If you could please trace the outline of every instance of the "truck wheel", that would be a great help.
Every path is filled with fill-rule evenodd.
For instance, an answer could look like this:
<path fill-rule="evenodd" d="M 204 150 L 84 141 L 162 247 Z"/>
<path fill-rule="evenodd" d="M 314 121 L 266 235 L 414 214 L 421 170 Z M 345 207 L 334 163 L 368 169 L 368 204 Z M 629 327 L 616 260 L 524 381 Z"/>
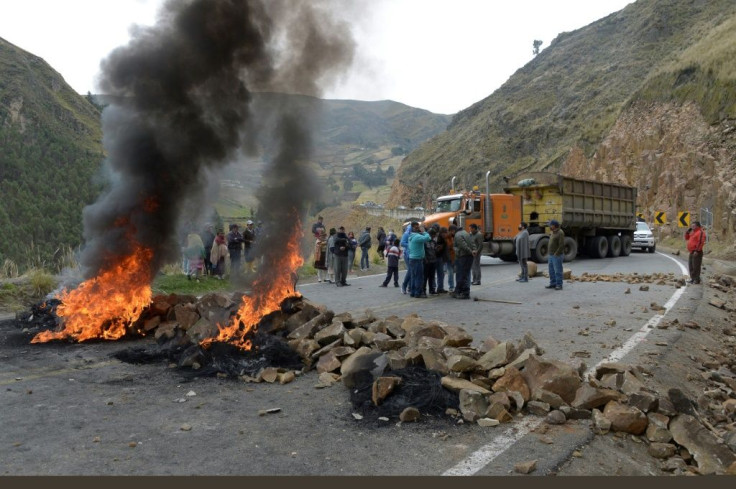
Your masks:
<path fill-rule="evenodd" d="M 608 252 L 607 256 L 612 257 L 616 257 L 620 256 L 622 244 L 619 236 L 615 235 L 607 236 L 608 244 Z"/>
<path fill-rule="evenodd" d="M 605 236 L 597 236 L 590 241 L 589 255 L 594 258 L 603 258 L 607 256 L 608 250 L 608 241 Z"/>
<path fill-rule="evenodd" d="M 564 237 L 564 249 L 563 262 L 570 262 L 574 260 L 577 255 L 577 242 L 574 238 L 570 237 Z"/>
<path fill-rule="evenodd" d="M 532 258 L 534 262 L 539 263 L 546 263 L 548 260 L 548 246 L 549 238 L 545 237 L 540 239 L 537 243 L 536 247 L 532 251 Z"/>
<path fill-rule="evenodd" d="M 631 254 L 632 250 L 632 240 L 631 236 L 626 235 L 622 235 L 624 236 L 621 236 L 621 256 L 628 256 Z"/>

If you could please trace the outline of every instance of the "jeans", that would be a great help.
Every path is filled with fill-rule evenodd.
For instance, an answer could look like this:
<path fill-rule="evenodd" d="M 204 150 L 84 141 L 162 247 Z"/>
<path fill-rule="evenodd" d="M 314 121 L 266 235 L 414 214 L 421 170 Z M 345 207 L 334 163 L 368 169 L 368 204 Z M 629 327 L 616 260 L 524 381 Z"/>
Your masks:
<path fill-rule="evenodd" d="M 700 278 L 702 263 L 703 255 L 702 251 L 694 251 L 689 254 L 688 264 L 690 279 L 695 283 L 700 283 Z"/>
<path fill-rule="evenodd" d="M 446 271 L 448 279 L 448 283 L 449 289 L 455 289 L 455 260 L 449 260 L 445 262 L 446 266 Z"/>
<path fill-rule="evenodd" d="M 472 271 L 472 283 L 481 283 L 481 270 L 480 261 L 481 255 L 479 251 L 478 254 L 474 256 L 471 269 Z"/>
<path fill-rule="evenodd" d="M 409 261 L 411 277 L 411 297 L 417 297 L 422 295 L 424 286 L 424 268 L 423 257 L 418 259 L 410 259 Z"/>
<path fill-rule="evenodd" d="M 563 255 L 549 255 L 548 266 L 550 281 L 549 285 L 562 287 L 563 273 Z"/>
<path fill-rule="evenodd" d="M 445 261 L 442 259 L 438 259 L 436 263 L 436 276 L 437 280 L 436 284 L 437 286 L 436 290 L 440 291 L 442 290 L 446 290 L 444 286 L 445 268 Z"/>
<path fill-rule="evenodd" d="M 456 278 L 455 294 L 459 296 L 468 296 L 470 291 L 470 278 L 473 259 L 473 255 L 467 255 L 465 256 L 457 257 L 455 262 Z"/>
<path fill-rule="evenodd" d="M 436 273 L 437 267 L 436 262 L 432 263 L 424 263 L 424 279 L 422 287 L 422 292 L 436 293 L 437 288 L 436 277 Z"/>
<path fill-rule="evenodd" d="M 406 271 L 404 279 L 402 283 L 402 291 L 406 291 L 406 290 L 410 289 L 411 279 L 411 271 L 409 258 L 408 249 L 404 249 L 403 256 L 406 268 Z"/>
<path fill-rule="evenodd" d="M 395 286 L 398 286 L 398 279 L 399 275 L 398 266 L 394 267 L 387 267 L 387 274 L 385 279 L 383 283 L 384 286 L 387 286 L 390 282 L 393 275 L 394 282 Z"/>
<path fill-rule="evenodd" d="M 348 253 L 348 272 L 352 272 L 354 268 L 355 254 L 355 250 L 350 250 Z"/>
<path fill-rule="evenodd" d="M 347 276 L 348 268 L 348 256 L 339 256 L 335 255 L 335 280 L 337 284 L 345 284 Z"/>
<path fill-rule="evenodd" d="M 361 269 L 368 269 L 369 267 L 369 248 L 361 247 L 361 256 L 360 263 Z"/>
<path fill-rule="evenodd" d="M 528 280 L 528 260 L 525 258 L 521 259 L 519 259 L 519 261 L 521 269 L 521 280 Z"/>

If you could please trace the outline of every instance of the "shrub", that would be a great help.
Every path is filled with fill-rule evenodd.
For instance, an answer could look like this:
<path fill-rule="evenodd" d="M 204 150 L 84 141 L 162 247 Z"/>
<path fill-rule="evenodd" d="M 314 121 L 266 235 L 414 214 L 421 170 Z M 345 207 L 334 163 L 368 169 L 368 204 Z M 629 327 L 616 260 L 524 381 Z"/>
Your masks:
<path fill-rule="evenodd" d="M 36 269 L 29 272 L 29 282 L 35 295 L 40 297 L 48 294 L 54 290 L 57 286 L 57 282 L 55 277 L 44 270 Z"/>

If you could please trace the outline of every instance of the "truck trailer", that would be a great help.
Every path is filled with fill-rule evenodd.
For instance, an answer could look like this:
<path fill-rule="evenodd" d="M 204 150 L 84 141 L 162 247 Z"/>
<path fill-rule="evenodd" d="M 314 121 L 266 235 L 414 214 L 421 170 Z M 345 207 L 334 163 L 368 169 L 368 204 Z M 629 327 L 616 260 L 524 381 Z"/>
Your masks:
<path fill-rule="evenodd" d="M 544 172 L 530 173 L 520 176 L 517 184 L 507 186 L 502 194 L 491 194 L 489 188 L 490 172 L 486 172 L 486 193 L 478 191 L 456 192 L 437 198 L 436 213 L 425 217 L 424 226 L 430 226 L 435 223 L 445 226 L 452 224 L 468 229 L 471 223 L 477 224 L 484 237 L 483 254 L 507 261 L 516 261 L 514 239 L 523 220 L 529 224 L 531 260 L 542 264 L 548 260 L 548 222 L 553 219 L 559 221 L 565 234 L 565 252 L 564 261 L 571 261 L 579 254 L 586 254 L 596 258 L 628 256 L 631 251 L 636 222 L 636 205 L 637 191 L 635 187 L 580 179 Z"/>

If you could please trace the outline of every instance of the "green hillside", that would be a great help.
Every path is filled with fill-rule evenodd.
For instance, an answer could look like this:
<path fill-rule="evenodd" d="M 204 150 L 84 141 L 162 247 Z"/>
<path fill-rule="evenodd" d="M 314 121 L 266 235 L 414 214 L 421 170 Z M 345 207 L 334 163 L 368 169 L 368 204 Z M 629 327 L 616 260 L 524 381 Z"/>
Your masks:
<path fill-rule="evenodd" d="M 82 208 L 93 201 L 101 190 L 91 182 L 103 159 L 99 110 L 85 98 L 74 92 L 57 72 L 41 59 L 11 44 L 0 38 L 0 230 L 0 265 L 9 259 L 17 264 L 53 265 L 67 249 L 77 247 L 82 241 Z"/>
<path fill-rule="evenodd" d="M 736 13 L 736 3 L 731 0 L 692 1 L 688 0 L 640 0 L 619 11 L 574 32 L 562 33 L 544 50 L 516 73 L 492 95 L 455 115 L 448 130 L 429 141 L 407 157 L 398 172 L 391 198 L 391 202 L 422 201 L 422 194 L 446 192 L 451 177 L 456 175 L 462 184 L 480 184 L 487 170 L 491 172 L 494 189 L 499 190 L 504 176 L 511 178 L 523 171 L 557 169 L 572 148 L 578 146 L 590 157 L 629 101 L 638 97 L 688 99 L 698 100 L 713 121 L 733 112 L 733 78 L 716 77 L 715 72 L 733 71 L 733 55 L 725 60 L 720 55 L 714 57 L 713 65 L 695 64 L 713 52 L 713 47 L 728 44 L 733 53 L 733 17 Z M 416 190 L 416 182 L 428 182 L 420 191 Z"/>

